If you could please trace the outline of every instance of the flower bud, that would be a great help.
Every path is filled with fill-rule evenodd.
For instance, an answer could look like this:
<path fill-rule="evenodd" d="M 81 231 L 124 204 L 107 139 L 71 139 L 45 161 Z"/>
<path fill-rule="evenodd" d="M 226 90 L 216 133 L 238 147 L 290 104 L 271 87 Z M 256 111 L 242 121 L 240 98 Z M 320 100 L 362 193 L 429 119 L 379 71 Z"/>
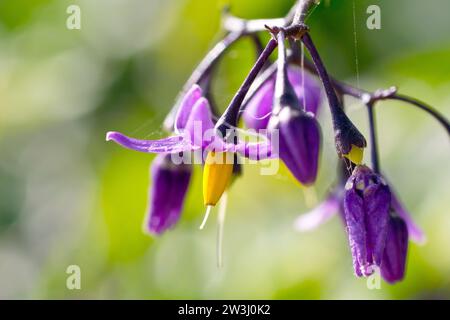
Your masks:
<path fill-rule="evenodd" d="M 315 182 L 317 176 L 321 141 L 320 125 L 311 113 L 307 113 L 300 109 L 296 109 L 289 106 L 281 108 L 278 114 L 274 115 L 271 120 L 269 126 L 270 130 L 279 129 L 279 156 L 283 161 L 297 180 L 305 185 L 309 185 Z"/>
<path fill-rule="evenodd" d="M 364 137 L 355 126 L 340 107 L 334 110 L 333 119 L 333 125 L 335 133 L 335 138 L 336 148 L 339 156 L 348 158 L 351 161 L 356 164 L 361 164 L 363 156 L 363 150 L 367 145 L 366 141 Z"/>
<path fill-rule="evenodd" d="M 144 228 L 148 232 L 154 234 L 160 234 L 175 225 L 179 219 L 182 210 L 183 204 L 190 180 L 192 171 L 191 165 L 183 164 L 176 165 L 172 163 L 171 159 L 169 154 L 161 154 L 156 157 L 151 166 L 151 170 L 152 182 L 150 190 L 150 194 L 148 214 Z"/>

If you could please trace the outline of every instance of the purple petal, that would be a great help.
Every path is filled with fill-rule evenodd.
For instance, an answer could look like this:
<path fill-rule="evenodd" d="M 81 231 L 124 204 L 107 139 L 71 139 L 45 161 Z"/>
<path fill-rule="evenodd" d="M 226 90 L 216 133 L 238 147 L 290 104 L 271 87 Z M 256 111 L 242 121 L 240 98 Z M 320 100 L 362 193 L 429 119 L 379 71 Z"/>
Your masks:
<path fill-rule="evenodd" d="M 158 140 L 141 140 L 128 137 L 118 132 L 108 132 L 106 136 L 106 141 L 113 141 L 122 146 L 129 149 L 141 152 L 152 153 L 175 153 L 195 150 L 199 148 L 192 145 L 181 136 L 174 136 Z"/>
<path fill-rule="evenodd" d="M 367 276 L 371 274 L 371 267 L 372 263 L 367 259 L 367 245 L 366 241 L 367 237 L 366 233 L 365 218 L 364 205 L 363 198 L 356 192 L 354 188 L 346 191 L 344 198 L 344 203 L 345 219 L 351 252 L 352 254 L 354 270 L 357 276 Z"/>
<path fill-rule="evenodd" d="M 297 218 L 294 224 L 294 228 L 298 231 L 304 232 L 312 230 L 323 224 L 333 217 L 340 209 L 340 200 L 334 193 L 330 193 L 328 197 L 320 204 L 308 213 L 303 214 Z"/>
<path fill-rule="evenodd" d="M 411 239 L 415 242 L 419 244 L 424 244 L 426 241 L 426 236 L 419 226 L 416 225 L 411 216 L 399 200 L 395 193 L 392 191 L 391 202 L 392 206 L 395 212 L 404 220 L 406 224 L 408 229 L 408 233 Z"/>
<path fill-rule="evenodd" d="M 195 84 L 191 88 L 185 95 L 182 101 L 181 101 L 179 109 L 178 109 L 175 121 L 175 131 L 177 131 L 185 128 L 187 122 L 193 107 L 198 100 L 202 97 L 202 90 L 199 86 Z"/>
<path fill-rule="evenodd" d="M 200 98 L 193 107 L 186 124 L 184 131 L 185 139 L 191 141 L 192 144 L 199 147 L 205 147 L 209 143 L 216 133 L 213 131 L 214 125 L 212 120 L 212 116 L 208 100 L 204 98 Z M 208 137 L 208 133 L 213 136 L 213 137 Z"/>
<path fill-rule="evenodd" d="M 170 155 L 158 155 L 152 163 L 151 168 L 152 183 L 150 188 L 149 197 L 149 207 L 144 227 L 146 232 L 158 235 L 175 225 L 179 220 L 183 205 L 190 181 L 192 169 L 191 166 L 186 164 L 176 165 L 171 162 Z"/>
<path fill-rule="evenodd" d="M 259 143 L 253 142 L 254 143 L 242 142 L 238 143 L 235 147 L 236 152 L 237 152 L 243 156 L 252 160 L 260 160 L 272 158 L 276 157 L 276 155 L 273 151 L 270 141 L 264 142 L 257 142 Z"/>
<path fill-rule="evenodd" d="M 364 191 L 364 202 L 366 218 L 366 225 L 368 241 L 368 255 L 373 257 L 375 264 L 380 265 L 382 258 L 385 245 L 388 226 L 390 203 L 391 202 L 389 189 L 386 185 L 380 184 L 374 184 L 367 187 Z"/>
<path fill-rule="evenodd" d="M 392 217 L 389 222 L 388 232 L 387 234 L 386 245 L 381 266 L 381 275 L 387 282 L 392 283 L 398 282 L 404 278 L 408 245 L 408 232 L 406 223 L 400 217 Z"/>

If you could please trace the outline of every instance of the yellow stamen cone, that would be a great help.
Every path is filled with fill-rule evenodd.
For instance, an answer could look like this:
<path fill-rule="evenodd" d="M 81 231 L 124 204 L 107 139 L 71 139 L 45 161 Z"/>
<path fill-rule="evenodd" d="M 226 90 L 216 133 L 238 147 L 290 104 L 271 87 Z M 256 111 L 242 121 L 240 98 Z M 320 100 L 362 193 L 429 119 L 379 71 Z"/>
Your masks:
<path fill-rule="evenodd" d="M 210 152 L 207 156 L 203 172 L 203 197 L 205 206 L 215 206 L 225 191 L 230 182 L 233 170 L 233 154 L 227 153 L 222 153 Z"/>
<path fill-rule="evenodd" d="M 362 163 L 364 150 L 363 148 L 360 148 L 354 145 L 352 145 L 352 147 L 349 153 L 342 155 L 354 163 L 359 165 L 360 164 Z"/>

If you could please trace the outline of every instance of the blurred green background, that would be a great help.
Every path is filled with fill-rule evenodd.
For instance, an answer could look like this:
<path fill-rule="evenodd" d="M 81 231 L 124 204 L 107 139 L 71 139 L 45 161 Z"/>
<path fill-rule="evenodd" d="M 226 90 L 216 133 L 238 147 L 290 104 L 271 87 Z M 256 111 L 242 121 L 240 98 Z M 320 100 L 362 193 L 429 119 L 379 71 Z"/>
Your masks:
<path fill-rule="evenodd" d="M 313 232 L 302 234 L 293 230 L 293 220 L 307 209 L 303 192 L 283 168 L 277 176 L 260 176 L 258 166 L 245 166 L 245 176 L 236 182 L 230 193 L 225 232 L 225 265 L 223 269 L 216 268 L 215 245 L 215 221 L 211 218 L 205 231 L 198 230 L 204 210 L 201 198 L 201 168 L 196 168 L 183 215 L 177 227 L 158 238 L 147 237 L 141 230 L 147 200 L 148 168 L 153 156 L 126 150 L 105 141 L 105 131 L 116 130 L 141 138 L 157 138 L 164 135 L 161 123 L 184 82 L 205 53 L 220 37 L 220 9 L 230 3 L 232 13 L 249 19 L 283 16 L 293 4 L 293 0 L 95 0 L 0 0 L 0 298 L 164 299 L 168 298 L 359 299 L 450 298 L 450 151 L 448 138 L 443 130 L 423 112 L 399 103 L 381 103 L 377 109 L 382 169 L 429 238 L 425 246 L 410 245 L 406 280 L 392 287 L 383 282 L 380 290 L 367 290 L 366 280 L 354 278 L 346 236 L 338 217 Z M 357 47 L 361 86 L 371 90 L 396 84 L 404 92 L 428 102 L 450 118 L 450 2 L 445 0 L 355 0 Z M 353 6 L 352 0 L 324 0 L 309 19 L 312 35 L 329 71 L 340 79 L 356 84 Z M 255 56 L 251 41 L 243 40 L 230 50 L 217 71 L 214 87 L 217 103 L 224 108 L 252 65 Z M 335 179 L 336 160 L 328 112 L 324 106 L 320 114 L 324 138 L 320 176 L 315 190 L 319 201 Z M 347 101 L 350 116 L 367 136 L 366 111 L 356 100 Z M 371 3 L 381 6 L 382 30 L 368 30 L 366 9 Z M 81 267 L 81 290 L 67 290 L 66 285 L 66 267 L 74 264 Z M 68 30 L 66 9 L 72 3 L 81 7 L 81 30 Z"/>

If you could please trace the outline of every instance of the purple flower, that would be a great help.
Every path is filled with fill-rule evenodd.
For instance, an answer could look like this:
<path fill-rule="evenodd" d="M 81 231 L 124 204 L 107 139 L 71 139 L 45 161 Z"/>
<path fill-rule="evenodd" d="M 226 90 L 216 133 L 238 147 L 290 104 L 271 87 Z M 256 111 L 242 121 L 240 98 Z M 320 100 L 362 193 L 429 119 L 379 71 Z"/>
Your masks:
<path fill-rule="evenodd" d="M 150 188 L 148 213 L 144 227 L 147 232 L 158 235 L 175 225 L 179 220 L 183 205 L 186 193 L 188 189 L 192 171 L 192 165 L 183 164 L 175 165 L 171 160 L 169 155 L 160 154 L 156 157 L 151 166 L 151 171 L 152 183 Z"/>
<path fill-rule="evenodd" d="M 359 276 L 368 276 L 374 271 L 373 264 L 380 266 L 382 276 L 387 282 L 391 283 L 401 280 L 404 275 L 408 235 L 414 242 L 422 244 L 425 242 L 425 236 L 421 229 L 414 223 L 410 215 L 400 203 L 396 195 L 385 184 L 383 179 L 365 166 L 358 166 L 348 180 L 345 191 L 343 186 L 339 185 L 332 191 L 328 195 L 324 201 L 311 211 L 297 218 L 294 225 L 295 229 L 302 232 L 311 230 L 326 222 L 338 212 L 341 216 L 348 232 L 349 240 L 354 261 L 355 273 Z M 390 200 L 387 210 L 385 198 L 389 198 L 388 193 L 390 193 Z M 378 259 L 372 258 L 375 251 Z M 370 200 L 370 205 L 364 205 Z M 366 248 L 372 243 L 372 248 Z M 367 216 L 370 211 L 372 217 Z M 367 255 L 372 251 L 372 256 Z M 380 250 L 384 243 L 384 249 Z"/>
<path fill-rule="evenodd" d="M 181 103 L 174 122 L 174 135 L 158 140 L 141 140 L 132 138 L 118 132 L 108 132 L 106 136 L 107 141 L 111 140 L 126 148 L 142 152 L 159 154 L 153 162 L 151 171 L 153 182 L 150 191 L 150 201 L 145 226 L 146 231 L 153 234 L 160 234 L 173 226 L 179 219 L 192 172 L 191 163 L 180 163 L 184 155 L 190 155 L 190 151 L 210 151 L 239 153 L 246 157 L 257 160 L 277 156 L 272 151 L 272 145 L 270 141 L 248 143 L 240 142 L 236 144 L 226 142 L 216 134 L 208 101 L 203 97 L 200 87 L 195 85 L 187 93 Z M 177 161 L 173 160 L 177 157 Z"/>
<path fill-rule="evenodd" d="M 408 229 L 406 224 L 402 218 L 398 217 L 390 217 L 388 225 L 388 229 L 385 248 L 383 255 L 381 266 L 381 275 L 387 282 L 392 283 L 398 282 L 404 278 L 408 245 Z"/>
<path fill-rule="evenodd" d="M 243 114 L 244 121 L 247 127 L 255 130 L 266 129 L 272 112 L 274 98 L 275 82 L 275 76 L 261 86 L 255 94 L 249 101 Z M 321 89 L 315 78 L 314 78 L 308 73 L 304 71 L 304 78 L 302 81 L 302 72 L 300 68 L 296 67 L 290 67 L 288 70 L 288 77 L 300 102 L 304 102 L 306 111 L 316 115 L 321 101 Z"/>
<path fill-rule="evenodd" d="M 315 182 L 317 175 L 321 141 L 321 136 L 320 127 L 317 121 L 311 113 L 307 113 L 298 108 L 293 108 L 289 106 L 284 106 L 280 111 L 273 115 L 269 124 L 269 130 L 279 129 L 279 156 L 283 161 L 297 180 L 305 185 L 309 185 Z"/>
<path fill-rule="evenodd" d="M 380 266 L 385 246 L 388 225 L 391 196 L 389 188 L 381 177 L 365 166 L 357 166 L 345 186 L 346 190 L 344 194 L 344 213 L 346 226 L 353 259 L 353 264 L 356 275 L 361 276 L 367 276 L 373 273 L 373 264 Z"/>

